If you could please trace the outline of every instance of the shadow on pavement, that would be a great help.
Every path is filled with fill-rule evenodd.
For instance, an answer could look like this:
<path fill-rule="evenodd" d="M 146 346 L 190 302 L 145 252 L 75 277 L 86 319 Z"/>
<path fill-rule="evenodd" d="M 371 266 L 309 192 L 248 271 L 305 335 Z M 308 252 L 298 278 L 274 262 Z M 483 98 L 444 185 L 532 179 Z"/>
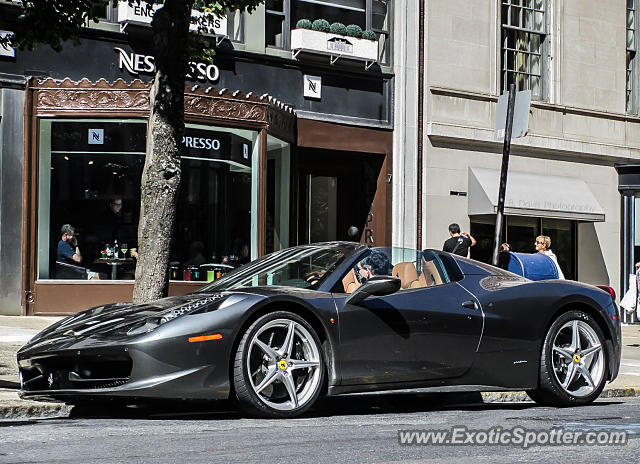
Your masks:
<path fill-rule="evenodd" d="M 386 393 L 346 395 L 321 399 L 316 407 L 299 417 L 305 418 L 342 416 L 347 415 L 370 415 L 440 411 L 451 409 L 467 411 L 480 410 L 522 410 L 538 407 L 535 403 L 484 403 L 480 393 L 416 393 Z M 143 404 L 131 406 L 114 403 L 90 403 L 74 406 L 68 419 L 89 418 L 123 418 L 156 420 L 167 419 L 190 420 L 229 420 L 249 417 L 238 409 L 233 401 L 199 402 L 188 402 L 184 401 Z"/>

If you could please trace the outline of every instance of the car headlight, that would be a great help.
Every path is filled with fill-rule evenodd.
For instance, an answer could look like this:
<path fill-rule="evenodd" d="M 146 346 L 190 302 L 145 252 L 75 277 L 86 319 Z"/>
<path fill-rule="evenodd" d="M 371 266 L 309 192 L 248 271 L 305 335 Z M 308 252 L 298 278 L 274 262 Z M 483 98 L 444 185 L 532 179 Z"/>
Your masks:
<path fill-rule="evenodd" d="M 128 335 L 136 335 L 146 333 L 151 331 L 159 326 L 184 315 L 193 313 L 203 309 L 216 309 L 229 296 L 220 294 L 215 294 L 201 299 L 189 302 L 174 308 L 169 309 L 164 312 L 146 319 L 143 324 L 137 325 L 127 332 Z"/>
<path fill-rule="evenodd" d="M 217 306 L 222 302 L 224 295 L 220 294 L 216 294 L 197 300 L 193 301 L 171 309 L 164 313 L 159 318 L 159 325 L 163 324 L 184 315 L 192 313 L 206 305 L 208 305 L 216 301 L 218 302 Z"/>

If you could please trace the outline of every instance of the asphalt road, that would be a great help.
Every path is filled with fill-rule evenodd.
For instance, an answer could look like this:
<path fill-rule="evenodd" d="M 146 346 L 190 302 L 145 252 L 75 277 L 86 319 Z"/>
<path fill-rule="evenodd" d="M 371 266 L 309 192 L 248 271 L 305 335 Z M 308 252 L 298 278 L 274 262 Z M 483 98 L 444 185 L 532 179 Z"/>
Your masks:
<path fill-rule="evenodd" d="M 539 407 L 531 403 L 460 404 L 460 401 L 472 401 L 475 397 L 435 394 L 388 394 L 343 397 L 327 400 L 319 410 L 299 419 L 287 420 L 248 419 L 235 412 L 202 412 L 195 408 L 185 409 L 181 407 L 172 412 L 153 410 L 125 410 L 109 417 L 87 417 L 16 421 L 0 421 L 0 463 L 182 463 L 186 462 L 255 463 L 437 463 L 512 463 L 517 461 L 577 463 L 614 462 L 637 462 L 640 451 L 640 398 L 601 400 L 590 406 L 562 409 Z M 447 430 L 456 426 L 465 426 L 474 433 L 474 440 L 486 441 L 490 429 L 515 432 L 520 426 L 537 436 L 559 428 L 568 433 L 580 432 L 582 438 L 590 431 L 601 432 L 615 431 L 628 433 L 625 445 L 593 446 L 566 444 L 551 446 L 533 445 L 524 450 L 522 444 L 494 445 L 399 445 L 399 430 Z M 466 440 L 468 436 L 459 435 L 457 439 Z"/>

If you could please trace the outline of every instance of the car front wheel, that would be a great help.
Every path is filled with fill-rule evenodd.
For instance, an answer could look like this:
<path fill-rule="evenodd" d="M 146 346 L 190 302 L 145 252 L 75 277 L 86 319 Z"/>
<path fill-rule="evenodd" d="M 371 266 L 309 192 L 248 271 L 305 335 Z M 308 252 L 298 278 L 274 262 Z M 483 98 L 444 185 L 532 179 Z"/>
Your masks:
<path fill-rule="evenodd" d="M 606 383 L 608 368 L 603 332 L 597 324 L 587 313 L 575 310 L 563 314 L 555 320 L 547 332 L 541 353 L 539 385 L 537 390 L 528 392 L 530 397 L 540 404 L 563 406 L 586 404 L 595 400 L 601 393 Z"/>
<path fill-rule="evenodd" d="M 233 369 L 235 393 L 241 407 L 250 414 L 266 417 L 293 417 L 303 413 L 314 404 L 321 392 L 324 379 L 324 360 L 321 342 L 312 327 L 302 318 L 295 313 L 281 311 L 267 314 L 259 318 L 246 330 L 238 346 Z"/>

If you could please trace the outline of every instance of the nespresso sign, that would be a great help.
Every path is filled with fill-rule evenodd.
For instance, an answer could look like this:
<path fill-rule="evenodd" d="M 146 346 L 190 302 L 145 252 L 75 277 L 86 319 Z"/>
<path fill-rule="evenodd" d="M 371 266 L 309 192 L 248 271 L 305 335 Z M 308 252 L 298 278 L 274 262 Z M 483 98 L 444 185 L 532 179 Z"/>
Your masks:
<path fill-rule="evenodd" d="M 126 71 L 135 76 L 142 74 L 154 74 L 156 70 L 154 57 L 150 55 L 145 55 L 127 52 L 119 47 L 113 47 L 118 54 L 118 66 L 120 70 Z M 214 83 L 219 79 L 219 69 L 216 65 L 208 63 L 191 61 L 189 64 L 189 71 L 186 75 L 187 79 L 192 79 Z"/>

